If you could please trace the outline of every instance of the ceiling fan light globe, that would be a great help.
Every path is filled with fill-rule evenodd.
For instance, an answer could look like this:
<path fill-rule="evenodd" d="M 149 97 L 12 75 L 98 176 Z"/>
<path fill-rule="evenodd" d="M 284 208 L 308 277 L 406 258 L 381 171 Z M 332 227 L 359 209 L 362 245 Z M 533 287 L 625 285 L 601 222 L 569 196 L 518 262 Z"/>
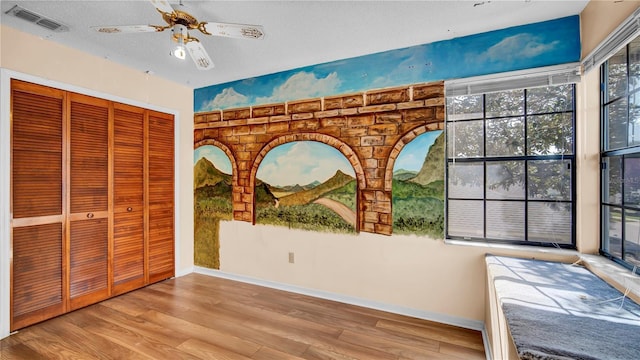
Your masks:
<path fill-rule="evenodd" d="M 186 51 L 184 47 L 185 46 L 179 45 L 173 50 L 172 54 L 177 58 L 183 60 L 186 58 Z"/>

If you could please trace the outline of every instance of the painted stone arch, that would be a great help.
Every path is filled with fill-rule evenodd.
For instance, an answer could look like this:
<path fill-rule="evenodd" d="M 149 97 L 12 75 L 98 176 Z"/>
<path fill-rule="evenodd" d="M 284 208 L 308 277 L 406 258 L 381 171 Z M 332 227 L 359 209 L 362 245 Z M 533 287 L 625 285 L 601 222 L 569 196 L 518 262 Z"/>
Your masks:
<path fill-rule="evenodd" d="M 391 192 L 392 200 L 392 228 L 394 234 L 412 234 L 439 239 L 443 237 L 444 221 L 444 133 L 436 127 L 425 125 L 412 130 L 399 139 L 392 149 L 385 170 L 385 190 Z"/>
<path fill-rule="evenodd" d="M 227 146 L 214 139 L 207 139 L 195 143 L 194 152 L 194 252 L 194 265 L 214 269 L 220 269 L 219 242 L 219 225 L 221 220 L 231 220 L 233 215 L 233 207 L 232 188 L 237 182 L 238 173 L 235 158 Z M 223 159 L 225 154 L 227 159 Z"/>
<path fill-rule="evenodd" d="M 254 223 L 296 228 L 305 230 L 354 233 L 359 231 L 358 214 L 358 190 L 364 186 L 363 169 L 355 152 L 346 144 L 330 136 L 316 133 L 300 133 L 280 136 L 265 144 L 255 158 L 250 175 L 250 183 L 254 191 Z M 308 158 L 310 162 L 297 160 Z"/>

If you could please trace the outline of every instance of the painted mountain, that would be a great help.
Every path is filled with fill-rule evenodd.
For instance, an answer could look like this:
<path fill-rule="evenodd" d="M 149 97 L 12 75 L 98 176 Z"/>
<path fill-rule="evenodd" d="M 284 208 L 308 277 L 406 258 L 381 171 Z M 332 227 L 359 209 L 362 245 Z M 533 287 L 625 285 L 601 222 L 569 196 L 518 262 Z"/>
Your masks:
<path fill-rule="evenodd" d="M 256 223 L 276 225 L 315 231 L 342 232 L 354 232 L 356 219 L 355 206 L 355 195 L 356 191 L 354 178 L 338 170 L 332 177 L 322 183 L 315 181 L 307 185 L 276 186 L 266 185 L 266 189 L 270 189 L 272 194 L 280 194 L 273 204 L 262 202 L 256 203 Z"/>
<path fill-rule="evenodd" d="M 194 167 L 194 265 L 203 267 L 219 269 L 219 223 L 221 219 L 229 220 L 232 216 L 232 191 L 231 187 L 232 179 L 231 175 L 224 173 L 217 169 L 213 163 L 203 157 L 197 161 Z"/>
<path fill-rule="evenodd" d="M 392 184 L 392 200 L 393 232 L 397 234 L 408 234 L 427 235 L 436 239 L 442 238 L 444 226 L 444 134 L 440 134 L 430 147 L 420 170 L 417 174 L 411 176 L 409 171 L 399 170 L 395 172 Z"/>

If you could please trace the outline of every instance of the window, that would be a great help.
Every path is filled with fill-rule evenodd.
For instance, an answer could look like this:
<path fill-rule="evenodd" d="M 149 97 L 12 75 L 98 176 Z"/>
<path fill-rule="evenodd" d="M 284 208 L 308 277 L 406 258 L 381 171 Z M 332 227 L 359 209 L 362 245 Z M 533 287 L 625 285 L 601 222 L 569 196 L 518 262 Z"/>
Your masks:
<path fill-rule="evenodd" d="M 601 174 L 602 184 L 601 195 L 602 217 L 602 230 L 601 253 L 629 267 L 640 265 L 640 38 L 636 38 L 604 62 L 601 68 L 601 117 L 602 121 L 601 158 Z"/>
<path fill-rule="evenodd" d="M 575 248 L 575 189 L 574 127 L 575 123 L 574 84 L 559 85 L 495 92 L 482 94 L 447 97 L 447 238 L 548 246 Z"/>

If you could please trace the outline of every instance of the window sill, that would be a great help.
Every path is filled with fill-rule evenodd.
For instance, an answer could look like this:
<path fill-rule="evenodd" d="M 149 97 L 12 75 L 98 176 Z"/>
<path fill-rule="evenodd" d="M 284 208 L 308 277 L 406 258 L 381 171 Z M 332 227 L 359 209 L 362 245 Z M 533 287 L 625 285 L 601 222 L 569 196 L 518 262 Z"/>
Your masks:
<path fill-rule="evenodd" d="M 445 244 L 457 246 L 466 246 L 486 249 L 488 253 L 493 253 L 501 255 L 513 255 L 521 257 L 544 258 L 549 258 L 549 260 L 560 257 L 566 262 L 580 261 L 586 268 L 618 290 L 634 301 L 640 304 L 640 276 L 632 274 L 631 271 L 601 255 L 582 254 L 575 250 L 543 247 L 503 244 L 488 243 L 448 239 L 444 239 Z"/>
<path fill-rule="evenodd" d="M 445 244 L 452 245 L 476 247 L 490 249 L 494 249 L 512 251 L 517 251 L 520 253 L 535 255 L 546 254 L 576 257 L 576 261 L 581 254 L 575 250 L 550 247 L 520 245 L 496 243 L 491 243 L 472 241 L 448 239 L 444 239 Z"/>
<path fill-rule="evenodd" d="M 584 263 L 585 267 L 621 292 L 626 295 L 637 303 L 640 303 L 640 276 L 634 274 L 629 270 L 605 257 L 599 255 L 581 254 L 579 259 Z"/>

